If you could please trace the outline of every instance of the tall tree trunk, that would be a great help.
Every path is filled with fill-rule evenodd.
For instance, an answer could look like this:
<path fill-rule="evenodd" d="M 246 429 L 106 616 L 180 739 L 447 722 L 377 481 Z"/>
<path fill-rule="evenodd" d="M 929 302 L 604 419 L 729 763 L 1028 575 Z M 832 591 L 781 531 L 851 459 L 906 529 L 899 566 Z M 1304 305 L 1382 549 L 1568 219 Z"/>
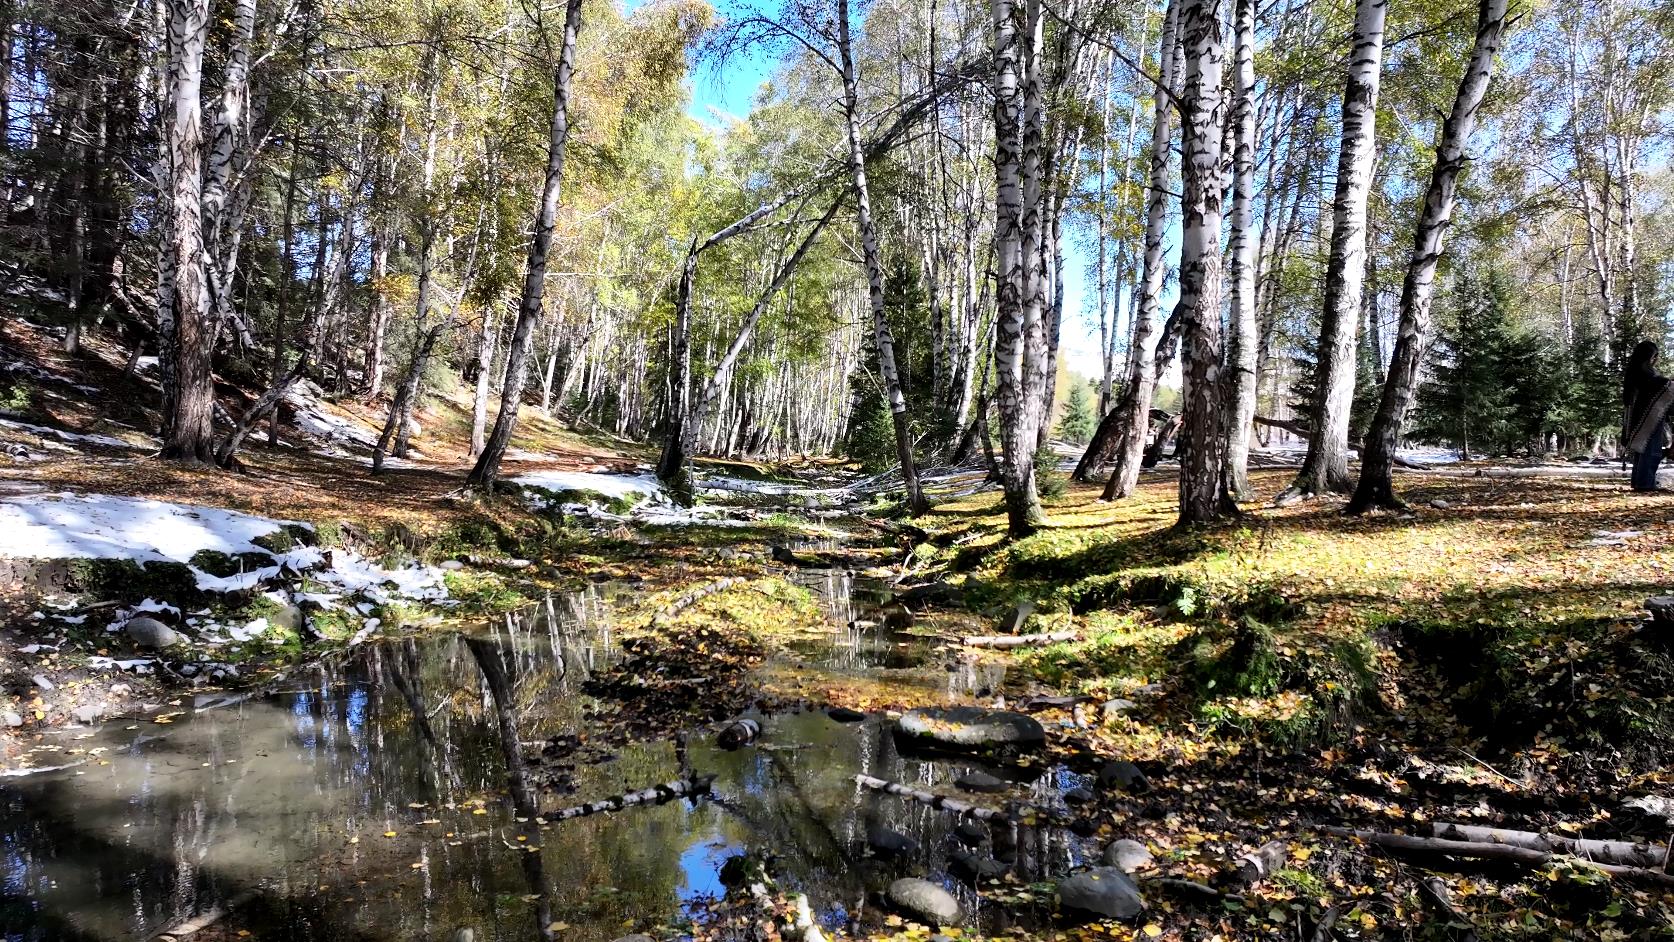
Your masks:
<path fill-rule="evenodd" d="M 1228 493 L 1236 500 L 1249 496 L 1247 464 L 1257 399 L 1257 359 L 1258 333 L 1256 307 L 1256 239 L 1254 230 L 1255 136 L 1254 0 L 1234 0 L 1235 80 L 1233 114 L 1233 190 L 1228 248 L 1230 276 L 1230 327 L 1227 362 L 1228 370 L 1226 484 Z"/>
<path fill-rule="evenodd" d="M 1179 0 L 1170 0 L 1164 21 L 1159 51 L 1159 80 L 1161 88 L 1155 91 L 1143 255 L 1138 304 L 1130 347 L 1133 367 L 1117 407 L 1121 414 L 1114 468 L 1102 496 L 1106 501 L 1124 498 L 1133 494 L 1141 470 L 1157 376 L 1156 345 L 1150 340 L 1157 326 L 1166 267 L 1163 256 L 1169 186 L 1171 94 L 1174 89 L 1178 58 Z"/>
<path fill-rule="evenodd" d="M 474 361 L 475 379 L 469 456 L 474 457 L 481 453 L 485 443 L 487 420 L 487 408 L 492 376 L 492 366 L 496 339 L 495 318 L 495 306 L 491 303 L 484 306 L 476 354 Z"/>
<path fill-rule="evenodd" d="M 1465 152 L 1479 109 L 1489 87 L 1492 67 L 1507 22 L 1508 0 L 1479 0 L 1478 21 L 1473 48 L 1450 113 L 1442 127 L 1434 165 L 1415 232 L 1413 248 L 1403 282 L 1397 338 L 1379 405 L 1365 442 L 1359 481 L 1347 512 L 1358 513 L 1373 507 L 1400 508 L 1404 505 L 1393 492 L 1392 473 L 1396 447 L 1408 412 L 1414 400 L 1420 368 L 1428 340 L 1435 275 L 1456 200 L 1456 182 L 1466 160 Z"/>
<path fill-rule="evenodd" d="M 896 361 L 893 336 L 887 320 L 884 296 L 884 274 L 876 229 L 871 215 L 870 196 L 865 165 L 865 151 L 860 132 L 858 83 L 851 45 L 848 0 L 837 0 L 838 29 L 849 165 L 855 196 L 857 225 L 859 229 L 867 277 L 875 346 L 893 420 L 897 451 L 905 487 L 908 513 L 917 515 L 929 510 L 922 491 L 914 458 L 910 419 Z"/>
<path fill-rule="evenodd" d="M 1226 496 L 1224 473 L 1227 444 L 1225 422 L 1221 329 L 1221 143 L 1225 100 L 1222 94 L 1224 47 L 1221 31 L 1220 0 L 1185 0 L 1180 26 L 1186 58 L 1182 111 L 1183 184 L 1179 311 L 1182 334 L 1183 409 L 1181 417 L 1179 496 L 1179 524 L 1188 525 L 1211 521 L 1238 510 Z"/>
<path fill-rule="evenodd" d="M 171 282 L 173 384 L 163 457 L 190 464 L 212 463 L 214 394 L 207 306 L 208 298 L 204 255 L 202 191 L 203 138 L 201 97 L 203 62 L 209 16 L 209 0 L 166 0 L 169 109 L 165 129 L 169 185 L 168 196 L 170 225 L 167 244 L 173 275 Z"/>
<path fill-rule="evenodd" d="M 1357 330 L 1360 320 L 1367 256 L 1367 208 L 1375 158 L 1375 125 L 1381 70 L 1387 0 L 1357 0 L 1354 33 L 1342 103 L 1342 134 L 1333 207 L 1333 222 L 1309 425 L 1314 430 L 1302 468 L 1285 497 L 1349 491 L 1351 483 L 1347 470 L 1349 421 L 1355 383 Z"/>
<path fill-rule="evenodd" d="M 553 118 L 550 126 L 548 160 L 528 258 L 527 271 L 512 337 L 508 348 L 506 373 L 498 412 L 493 429 L 466 481 L 470 485 L 492 491 L 498 477 L 500 464 L 509 445 L 517 421 L 536 324 L 542 318 L 545 275 L 558 212 L 569 124 L 568 116 L 577 37 L 580 30 L 582 0 L 567 0 L 562 42 L 554 77 L 555 97 Z"/>

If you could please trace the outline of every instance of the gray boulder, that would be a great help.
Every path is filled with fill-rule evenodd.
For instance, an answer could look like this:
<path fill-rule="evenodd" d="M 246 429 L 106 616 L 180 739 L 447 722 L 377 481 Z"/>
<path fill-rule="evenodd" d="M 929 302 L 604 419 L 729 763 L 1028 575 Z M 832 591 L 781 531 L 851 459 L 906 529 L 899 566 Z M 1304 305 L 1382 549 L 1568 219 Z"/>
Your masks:
<path fill-rule="evenodd" d="M 1103 855 L 1103 861 L 1107 866 L 1111 866 L 1129 874 L 1152 867 L 1154 860 L 1153 855 L 1145 845 L 1132 839 L 1120 839 L 1108 846 Z"/>
<path fill-rule="evenodd" d="M 954 924 L 960 921 L 961 909 L 956 899 L 945 889 L 929 881 L 918 878 L 902 878 L 891 883 L 887 892 L 888 901 L 903 912 L 928 924 L 937 926 Z"/>
<path fill-rule="evenodd" d="M 42 690 L 50 692 L 56 689 L 56 685 L 44 674 L 35 674 L 32 678 L 33 683 Z"/>
<path fill-rule="evenodd" d="M 1137 885 L 1126 873 L 1114 867 L 1100 867 L 1071 875 L 1058 885 L 1059 902 L 1062 909 L 1099 918 L 1128 920 L 1135 917 L 1145 910 L 1145 903 Z"/>
<path fill-rule="evenodd" d="M 176 632 L 161 622 L 148 616 L 138 616 L 129 620 L 124 627 L 127 634 L 139 647 L 158 649 L 170 647 L 182 640 Z"/>
<path fill-rule="evenodd" d="M 1078 786 L 1065 791 L 1062 797 L 1067 804 L 1074 805 L 1084 805 L 1092 803 L 1095 799 L 1093 792 L 1086 788 Z"/>
<path fill-rule="evenodd" d="M 102 708 L 97 705 L 82 705 L 73 709 L 72 713 L 79 722 L 85 725 L 93 724 L 102 714 Z"/>
<path fill-rule="evenodd" d="M 1101 707 L 1103 717 L 1106 722 L 1137 708 L 1138 704 L 1133 700 L 1118 698 L 1103 703 Z"/>
<path fill-rule="evenodd" d="M 965 845 L 974 847 L 980 845 L 987 840 L 989 835 L 988 828 L 980 822 L 969 818 L 964 818 L 955 827 L 953 833 L 956 840 Z"/>
<path fill-rule="evenodd" d="M 0 712 L 0 723 L 7 727 L 15 728 L 23 725 L 24 721 L 21 715 L 13 711 L 9 711 Z"/>
<path fill-rule="evenodd" d="M 1010 787 L 1010 783 L 986 772 L 976 770 L 961 776 L 955 780 L 955 785 L 965 791 L 990 794 L 1004 792 Z"/>
<path fill-rule="evenodd" d="M 925 708 L 908 711 L 899 720 L 899 730 L 907 736 L 951 749 L 980 750 L 1004 746 L 1034 748 L 1044 744 L 1044 728 L 1034 718 L 1019 713 L 962 706 L 944 708 Z"/>
<path fill-rule="evenodd" d="M 301 608 L 293 604 L 287 604 L 280 606 L 268 619 L 271 626 L 284 630 L 294 632 L 300 631 L 305 623 L 305 617 Z"/>
<path fill-rule="evenodd" d="M 972 882 L 1002 878 L 1009 868 L 998 861 L 963 849 L 955 849 L 950 855 L 950 870 L 962 879 Z"/>

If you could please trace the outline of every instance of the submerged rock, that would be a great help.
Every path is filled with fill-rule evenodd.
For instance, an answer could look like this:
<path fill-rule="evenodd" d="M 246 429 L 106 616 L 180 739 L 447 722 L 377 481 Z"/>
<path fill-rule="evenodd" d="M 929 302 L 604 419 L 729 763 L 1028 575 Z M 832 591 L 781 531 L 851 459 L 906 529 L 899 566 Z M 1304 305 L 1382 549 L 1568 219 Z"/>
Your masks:
<path fill-rule="evenodd" d="M 895 881 L 889 886 L 887 894 L 889 901 L 904 912 L 925 922 L 937 926 L 957 923 L 961 917 L 961 910 L 957 901 L 947 890 L 929 881 L 918 878 L 903 878 Z"/>
<path fill-rule="evenodd" d="M 129 620 L 124 626 L 124 630 L 135 643 L 142 647 L 159 649 L 171 646 L 180 641 L 180 636 L 173 630 L 159 621 L 148 616 L 138 616 Z"/>
<path fill-rule="evenodd" d="M 1094 793 L 1087 788 L 1078 786 L 1070 789 L 1063 793 L 1063 799 L 1067 804 L 1076 805 L 1083 805 L 1092 803 L 1095 799 Z"/>
<path fill-rule="evenodd" d="M 825 711 L 828 717 L 838 722 L 848 723 L 861 722 L 866 718 L 866 714 L 860 711 L 840 706 L 832 706 Z"/>
<path fill-rule="evenodd" d="M 1154 861 L 1153 855 L 1145 845 L 1132 839 L 1120 839 L 1108 846 L 1102 855 L 1105 865 L 1115 867 L 1129 874 L 1151 867 Z"/>
<path fill-rule="evenodd" d="M 892 858 L 906 857 L 915 854 L 919 848 L 919 842 L 908 836 L 883 826 L 874 825 L 868 829 L 867 836 L 868 845 L 874 853 L 881 857 Z"/>
<path fill-rule="evenodd" d="M 975 770 L 959 777 L 955 781 L 956 786 L 965 791 L 990 794 L 1004 792 L 1010 787 L 1010 783 L 986 772 Z"/>
<path fill-rule="evenodd" d="M 1032 717 L 1014 712 L 959 706 L 946 708 L 925 708 L 908 711 L 899 720 L 899 730 L 909 737 L 953 749 L 978 750 L 1004 746 L 1031 748 L 1041 746 L 1045 737 L 1044 728 Z"/>
<path fill-rule="evenodd" d="M 1145 904 L 1137 884 L 1123 871 L 1114 867 L 1100 867 L 1072 875 L 1058 884 L 1058 894 L 1061 907 L 1066 910 L 1107 919 L 1131 919 L 1145 910 Z"/>

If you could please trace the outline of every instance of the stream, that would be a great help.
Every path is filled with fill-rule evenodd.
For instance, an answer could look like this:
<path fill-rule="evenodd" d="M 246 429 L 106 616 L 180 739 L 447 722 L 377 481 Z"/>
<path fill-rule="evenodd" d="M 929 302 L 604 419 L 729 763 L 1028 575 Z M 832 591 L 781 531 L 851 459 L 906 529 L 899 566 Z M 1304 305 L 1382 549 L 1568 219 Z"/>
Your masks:
<path fill-rule="evenodd" d="M 988 903 L 948 871 L 954 818 L 931 807 L 857 788 L 857 772 L 944 792 L 958 775 L 980 767 L 1018 782 L 1009 796 L 1055 807 L 1080 778 L 1059 768 L 1023 771 L 898 752 L 887 717 L 842 723 L 812 704 L 759 716 L 760 739 L 734 752 L 717 747 L 714 726 L 674 738 L 609 745 L 588 740 L 589 717 L 600 705 L 583 690 L 586 679 L 621 658 L 612 607 L 631 587 L 606 582 L 481 630 L 378 643 L 293 674 L 273 693 L 188 698 L 162 715 L 54 732 L 68 768 L 0 781 L 0 935 L 13 940 L 150 938 L 207 912 L 222 915 L 195 938 L 491 941 L 552 938 L 605 942 L 635 931 L 682 935 L 720 909 L 726 859 L 746 853 L 763 860 L 781 890 L 808 894 L 816 919 L 831 929 L 881 925 L 880 892 L 895 876 L 924 876 L 956 894 L 971 926 L 995 931 L 1034 916 Z M 770 657 L 759 673 L 789 672 L 806 681 L 910 683 L 923 704 L 986 702 L 1003 679 L 1001 668 L 943 661 L 926 640 L 892 632 L 876 614 L 890 592 L 840 571 L 802 570 L 791 575 L 822 599 L 829 629 Z M 542 825 L 516 816 L 509 798 L 523 778 L 544 814 L 689 776 L 715 775 L 710 793 Z M 1097 850 L 1064 830 L 1026 832 L 1017 874 L 1024 882 L 1067 871 Z M 499 664 L 526 767 L 509 776 L 489 665 Z M 919 842 L 908 858 L 886 862 L 868 854 L 867 831 L 886 826 Z"/>

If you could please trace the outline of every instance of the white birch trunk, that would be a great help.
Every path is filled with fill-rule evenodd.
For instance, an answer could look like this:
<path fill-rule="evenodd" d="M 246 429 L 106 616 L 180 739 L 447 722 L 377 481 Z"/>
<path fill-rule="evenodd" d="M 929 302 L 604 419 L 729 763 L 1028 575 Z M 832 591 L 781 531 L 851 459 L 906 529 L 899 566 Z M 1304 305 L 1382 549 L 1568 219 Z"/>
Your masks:
<path fill-rule="evenodd" d="M 212 463 L 214 399 L 208 317 L 208 295 L 204 251 L 202 201 L 203 136 L 201 99 L 203 62 L 209 15 L 209 0 L 166 0 L 168 61 L 168 119 L 165 125 L 169 189 L 168 255 L 172 273 L 170 296 L 173 327 L 173 388 L 164 457 L 189 463 Z"/>
<path fill-rule="evenodd" d="M 1230 276 L 1230 328 L 1227 359 L 1228 370 L 1226 483 L 1228 492 L 1235 500 L 1249 495 L 1247 464 L 1257 396 L 1257 369 L 1256 260 L 1257 236 L 1254 231 L 1255 135 L 1254 0 L 1234 0 L 1235 82 L 1232 121 L 1234 146 L 1232 200 L 1228 249 Z"/>

